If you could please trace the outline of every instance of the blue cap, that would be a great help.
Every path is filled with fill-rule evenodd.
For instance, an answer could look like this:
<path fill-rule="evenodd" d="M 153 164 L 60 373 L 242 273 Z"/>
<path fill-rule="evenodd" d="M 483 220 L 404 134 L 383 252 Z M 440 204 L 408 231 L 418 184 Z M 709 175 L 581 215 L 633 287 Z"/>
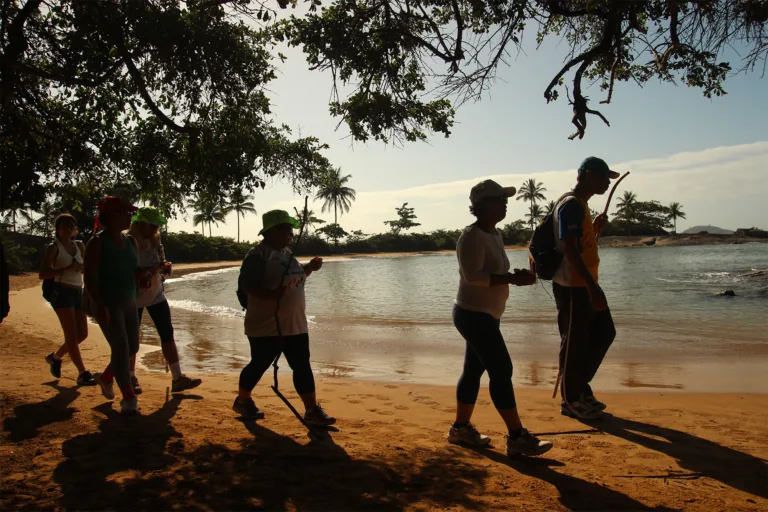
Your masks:
<path fill-rule="evenodd" d="M 607 174 L 610 179 L 615 179 L 621 176 L 619 173 L 611 170 L 606 162 L 599 158 L 591 156 L 582 161 L 578 169 L 578 174 L 580 175 L 590 170 L 592 170 L 603 174 Z"/>

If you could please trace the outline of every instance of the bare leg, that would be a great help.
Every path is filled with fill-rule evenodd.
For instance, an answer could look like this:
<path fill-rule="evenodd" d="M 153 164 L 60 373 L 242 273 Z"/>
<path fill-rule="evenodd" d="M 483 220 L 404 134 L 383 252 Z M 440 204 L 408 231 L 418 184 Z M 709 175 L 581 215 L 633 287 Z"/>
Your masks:
<path fill-rule="evenodd" d="M 521 429 L 522 427 L 521 421 L 519 417 L 517 409 L 513 407 L 513 409 L 498 410 L 499 413 L 506 425 L 509 432 L 517 431 Z"/>
<path fill-rule="evenodd" d="M 75 320 L 77 331 L 77 341 L 78 345 L 88 338 L 88 320 L 85 312 L 75 309 Z M 70 352 L 66 342 L 55 352 L 56 358 L 61 359 Z"/>
<path fill-rule="evenodd" d="M 85 369 L 79 349 L 78 345 L 81 340 L 79 336 L 76 318 L 75 308 L 59 308 L 55 310 L 58 317 L 64 333 L 66 351 L 70 356 L 79 373 L 85 372 Z M 60 348 L 57 355 L 61 350 Z"/>

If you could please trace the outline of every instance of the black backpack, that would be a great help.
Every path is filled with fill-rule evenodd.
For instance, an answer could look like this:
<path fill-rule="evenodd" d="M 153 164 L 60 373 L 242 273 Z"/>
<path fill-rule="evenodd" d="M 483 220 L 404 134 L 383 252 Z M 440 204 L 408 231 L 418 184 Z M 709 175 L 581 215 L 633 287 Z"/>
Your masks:
<path fill-rule="evenodd" d="M 557 250 L 554 228 L 554 217 L 557 213 L 559 203 L 565 198 L 569 196 L 573 196 L 573 193 L 567 193 L 559 198 L 553 211 L 546 215 L 535 229 L 530 243 L 529 248 L 534 264 L 534 270 L 536 274 L 540 279 L 551 280 L 561 264 L 563 258 L 563 254 Z"/>
<path fill-rule="evenodd" d="M 42 280 L 42 296 L 47 302 L 52 303 L 55 301 L 57 295 L 55 291 L 55 278 L 50 278 Z M 54 264 L 58 256 L 59 252 L 58 244 L 56 244 L 56 252 L 54 258 Z"/>

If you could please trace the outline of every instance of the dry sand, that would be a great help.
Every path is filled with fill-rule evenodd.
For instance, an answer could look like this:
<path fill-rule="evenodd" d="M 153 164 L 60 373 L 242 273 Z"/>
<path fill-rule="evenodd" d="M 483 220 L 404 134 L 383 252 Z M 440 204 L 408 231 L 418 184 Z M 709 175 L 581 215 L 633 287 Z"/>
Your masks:
<path fill-rule="evenodd" d="M 168 374 L 142 373 L 141 417 L 125 418 L 116 413 L 120 405 L 106 401 L 95 387 L 76 388 L 74 367 L 65 359 L 62 380 L 53 380 L 42 358 L 62 339 L 56 318 L 41 299 L 11 293 L 11 314 L 0 326 L 0 349 L 3 355 L 0 389 L 3 435 L 0 451 L 1 510 L 81 509 L 160 510 L 233 510 L 237 509 L 322 510 L 768 510 L 768 402 L 765 395 L 631 393 L 601 394 L 613 416 L 588 425 L 562 416 L 548 391 L 517 389 L 518 402 L 526 427 L 556 443 L 544 458 L 514 461 L 504 455 L 502 425 L 483 388 L 474 420 L 477 426 L 495 439 L 491 449 L 478 450 L 446 444 L 444 437 L 453 416 L 454 389 L 446 387 L 326 379 L 318 381 L 318 394 L 325 408 L 338 418 L 337 429 L 326 442 L 310 442 L 302 426 L 270 389 L 271 373 L 256 387 L 255 398 L 268 417 L 258 422 L 240 422 L 230 409 L 238 381 L 235 373 L 205 374 L 203 386 L 184 394 L 167 396 Z M 82 355 L 92 371 L 100 370 L 108 361 L 107 343 L 93 324 Z M 289 376 L 284 370 L 280 383 L 289 400 L 299 407 Z"/>

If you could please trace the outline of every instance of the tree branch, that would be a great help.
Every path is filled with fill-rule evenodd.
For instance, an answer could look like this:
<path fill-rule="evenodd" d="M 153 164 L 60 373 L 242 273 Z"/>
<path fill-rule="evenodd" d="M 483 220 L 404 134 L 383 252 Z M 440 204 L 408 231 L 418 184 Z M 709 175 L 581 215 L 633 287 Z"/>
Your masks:
<path fill-rule="evenodd" d="M 18 60 L 27 48 L 27 41 L 24 31 L 24 26 L 28 20 L 39 7 L 43 0 L 29 0 L 18 13 L 10 25 L 8 31 L 9 35 L 7 44 L 3 50 L 3 58 L 0 67 L 0 75 L 1 79 L 0 88 L 0 99 L 2 103 L 3 111 L 7 111 L 10 105 L 16 83 L 16 72 L 18 65 Z"/>
<path fill-rule="evenodd" d="M 457 26 L 457 36 L 455 44 L 452 66 L 453 72 L 457 72 L 459 67 L 458 65 L 458 61 L 464 58 L 462 47 L 462 42 L 464 27 L 464 23 L 457 0 L 452 0 L 452 6 Z"/>
<path fill-rule="evenodd" d="M 95 80 L 87 80 L 75 77 L 68 77 L 63 75 L 42 70 L 24 63 L 19 63 L 17 66 L 18 71 L 27 74 L 68 85 L 78 85 L 88 87 L 97 87 L 104 84 L 109 78 L 118 68 L 122 63 L 113 66 L 102 76 Z"/>
<path fill-rule="evenodd" d="M 139 93 L 144 100 L 151 112 L 165 125 L 173 131 L 190 135 L 195 135 L 198 130 L 189 126 L 181 126 L 177 124 L 171 119 L 159 108 L 151 97 L 147 89 L 146 84 L 123 42 L 122 35 L 117 38 L 117 49 L 122 61 L 126 66 L 133 81 L 137 88 Z"/>

